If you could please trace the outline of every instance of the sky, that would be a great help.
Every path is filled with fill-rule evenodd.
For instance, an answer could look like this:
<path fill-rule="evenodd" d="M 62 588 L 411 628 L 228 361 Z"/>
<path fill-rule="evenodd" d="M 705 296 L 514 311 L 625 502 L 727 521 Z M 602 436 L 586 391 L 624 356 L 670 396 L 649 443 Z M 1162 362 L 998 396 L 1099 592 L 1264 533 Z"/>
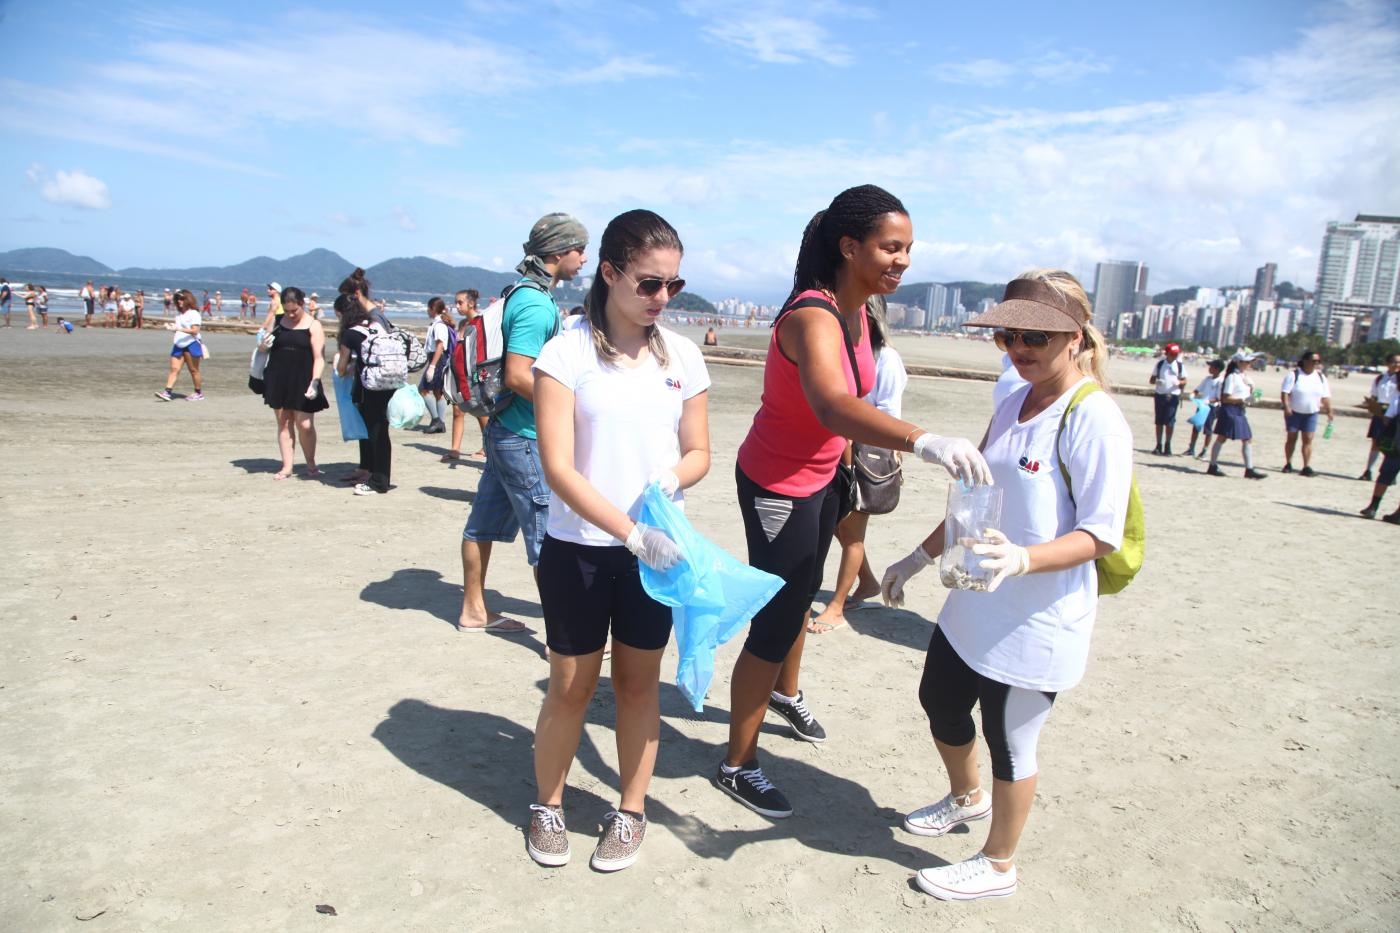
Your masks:
<path fill-rule="evenodd" d="M 420 2 L 390 13 L 382 3 L 212 2 L 186 5 L 0 0 L 0 37 L 6 52 L 0 87 L 0 249 L 55 246 L 120 267 L 218 265 L 327 247 L 362 265 L 414 254 L 501 270 L 515 265 L 532 221 L 551 210 L 575 213 L 598 238 L 610 217 L 637 206 L 654 209 L 675 225 L 687 247 L 682 272 L 700 295 L 774 301 L 786 294 L 804 222 L 846 186 L 877 183 L 904 200 L 917 237 L 907 281 L 1003 281 L 1032 266 L 1067 267 L 1091 288 L 1095 263 L 1109 259 L 1146 261 L 1152 289 L 1250 282 L 1263 262 L 1278 262 L 1281 278 L 1312 288 L 1324 224 L 1363 213 L 1400 214 L 1400 4 L 1274 0 L 1139 2 L 862 2 L 858 0 L 657 0 L 643 4 L 597 0 Z"/>

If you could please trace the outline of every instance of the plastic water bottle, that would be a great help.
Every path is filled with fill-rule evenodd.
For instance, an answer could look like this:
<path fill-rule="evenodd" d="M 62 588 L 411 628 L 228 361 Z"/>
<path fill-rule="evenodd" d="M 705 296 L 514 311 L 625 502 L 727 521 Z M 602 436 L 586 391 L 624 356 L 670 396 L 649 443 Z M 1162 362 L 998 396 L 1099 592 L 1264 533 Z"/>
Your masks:
<path fill-rule="evenodd" d="M 1334 426 L 1333 422 L 1329 421 L 1326 425 L 1323 434 L 1323 439 L 1329 439 L 1333 436 Z"/>

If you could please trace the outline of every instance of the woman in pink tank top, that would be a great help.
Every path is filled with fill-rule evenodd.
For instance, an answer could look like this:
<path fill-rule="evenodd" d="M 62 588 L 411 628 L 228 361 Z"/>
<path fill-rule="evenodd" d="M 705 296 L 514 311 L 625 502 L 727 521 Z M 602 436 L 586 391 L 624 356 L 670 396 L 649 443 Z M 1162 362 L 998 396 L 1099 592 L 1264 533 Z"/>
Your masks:
<path fill-rule="evenodd" d="M 975 444 L 966 439 L 940 437 L 877 410 L 859 398 L 873 386 L 875 372 L 865 320 L 865 304 L 871 295 L 893 293 L 908 265 L 913 236 L 909 215 L 898 198 L 875 186 L 867 185 L 842 191 L 827 209 L 814 216 L 804 232 L 791 294 L 775 323 L 767 356 L 760 409 L 737 455 L 736 480 L 751 565 L 780 576 L 786 584 L 754 618 L 731 678 L 731 718 L 728 751 L 715 776 L 718 787 L 759 814 L 781 819 L 793 812 L 784 794 L 765 776 L 757 758 L 758 734 L 767 710 L 775 711 L 791 725 L 798 739 L 823 742 L 827 734 L 809 710 L 798 684 L 804 629 L 838 518 L 841 496 L 834 474 L 848 439 L 911 453 L 970 482 L 989 482 L 990 474 Z"/>

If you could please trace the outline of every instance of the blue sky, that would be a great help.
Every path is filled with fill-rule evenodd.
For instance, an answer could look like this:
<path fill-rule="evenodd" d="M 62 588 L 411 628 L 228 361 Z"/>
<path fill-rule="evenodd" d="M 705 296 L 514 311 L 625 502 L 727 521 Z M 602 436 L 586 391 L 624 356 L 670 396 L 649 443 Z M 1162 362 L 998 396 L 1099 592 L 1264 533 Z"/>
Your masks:
<path fill-rule="evenodd" d="M 641 205 L 664 214 L 688 246 L 683 272 L 702 295 L 773 300 L 785 293 L 804 220 L 845 186 L 874 181 L 899 195 L 910 209 L 918 242 L 908 280 L 1003 280 L 1032 265 L 1065 266 L 1087 280 L 1103 258 L 1147 261 L 1153 288 L 1248 281 L 1263 261 L 1310 288 L 1324 223 L 1360 212 L 1400 213 L 1400 11 L 1386 2 L 967 3 L 836 0 L 678 0 L 651 2 L 456 0 L 387 13 L 382 3 L 175 5 L 13 0 L 0 4 L 6 55 L 0 97 L 6 144 L 0 148 L 0 249 L 54 245 L 122 267 L 228 264 L 261 254 L 281 258 L 323 245 L 365 266 L 393 256 L 422 255 L 494 268 L 513 266 L 531 221 L 552 209 L 574 212 L 598 235 L 611 215 Z"/>

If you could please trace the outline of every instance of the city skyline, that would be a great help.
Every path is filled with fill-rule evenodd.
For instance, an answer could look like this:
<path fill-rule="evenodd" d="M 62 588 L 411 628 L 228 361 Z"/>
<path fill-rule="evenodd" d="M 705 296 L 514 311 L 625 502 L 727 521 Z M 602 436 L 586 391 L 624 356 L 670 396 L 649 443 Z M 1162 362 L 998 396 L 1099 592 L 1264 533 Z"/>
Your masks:
<path fill-rule="evenodd" d="M 454 0 L 389 13 L 369 4 L 215 2 L 193 15 L 140 3 L 11 5 L 3 12 L 11 63 L 0 97 L 0 120 L 22 129 L 0 155 L 6 222 L 0 248 L 53 245 L 119 266 L 227 265 L 253 255 L 291 256 L 321 245 L 368 264 L 414 254 L 492 269 L 510 269 L 532 220 L 551 209 L 575 212 L 597 237 L 610 216 L 639 204 L 662 212 L 683 234 L 686 275 L 702 293 L 777 300 L 786 289 L 804 222 L 843 187 L 872 181 L 907 203 L 917 235 L 908 281 L 1004 281 L 1030 266 L 1062 265 L 1088 283 L 1099 260 L 1140 256 L 1160 287 L 1242 281 L 1263 261 L 1277 262 L 1281 279 L 1310 281 L 1322 222 L 1366 210 L 1400 212 L 1400 12 L 1377 0 L 1142 6 L 1126 17 L 1106 2 L 1053 11 L 1023 0 L 1008 8 L 934 8 L 909 1 L 872 6 L 844 0 L 687 0 L 650 6 Z M 1125 54 L 1129 34 L 1155 37 Z"/>

